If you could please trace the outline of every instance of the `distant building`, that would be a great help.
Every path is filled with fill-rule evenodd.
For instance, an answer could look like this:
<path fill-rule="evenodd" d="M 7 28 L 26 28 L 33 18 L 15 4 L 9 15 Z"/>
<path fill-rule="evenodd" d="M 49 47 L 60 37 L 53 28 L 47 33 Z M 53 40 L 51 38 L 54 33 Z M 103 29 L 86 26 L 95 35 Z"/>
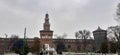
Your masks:
<path fill-rule="evenodd" d="M 101 45 L 106 39 L 107 41 L 107 31 L 102 29 L 99 27 L 98 28 L 98 29 L 94 31 L 93 32 L 94 39 L 95 43 L 95 46 L 96 50 L 100 50 Z"/>
<path fill-rule="evenodd" d="M 45 22 L 43 24 L 43 30 L 40 30 L 40 37 L 39 41 L 40 39 L 40 45 L 42 46 L 40 46 L 42 49 L 45 44 L 49 44 L 49 46 L 56 49 L 56 44 L 59 39 L 53 39 L 53 31 L 50 29 L 49 16 L 48 14 L 45 14 Z M 61 39 L 60 42 L 61 40 L 64 44 L 67 52 L 68 51 L 72 51 L 73 52 L 78 51 L 82 51 L 84 46 L 82 40 L 83 39 L 76 40 L 78 39 Z M 14 39 L 12 38 L 0 38 L 0 52 L 2 52 L 6 51 L 11 52 L 11 48 L 14 42 Z M 89 52 L 92 48 L 93 50 L 93 44 L 94 40 L 90 39 L 85 40 L 87 41 L 87 48 L 86 48 Z M 27 42 L 30 49 L 33 45 L 33 43 L 34 39 L 32 38 L 27 38 Z M 94 32 L 95 36 L 100 36 L 98 35 L 97 34 L 95 30 L 95 34 Z M 101 35 L 105 36 L 103 32 L 103 35 L 102 33 L 99 35 L 103 36 Z"/>

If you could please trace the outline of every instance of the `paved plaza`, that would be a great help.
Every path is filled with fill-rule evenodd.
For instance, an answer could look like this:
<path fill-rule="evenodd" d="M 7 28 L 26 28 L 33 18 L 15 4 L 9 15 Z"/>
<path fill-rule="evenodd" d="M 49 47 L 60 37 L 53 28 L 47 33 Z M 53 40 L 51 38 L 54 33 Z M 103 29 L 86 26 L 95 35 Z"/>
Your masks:
<path fill-rule="evenodd" d="M 84 53 L 76 53 L 66 52 L 61 55 L 103 55 L 99 53 L 91 53 L 93 54 L 89 53 L 88 54 Z M 18 55 L 20 54 L 11 53 L 7 53 L 4 55 Z M 106 54 L 109 55 L 119 55 L 117 54 Z M 36 55 L 31 53 L 30 53 L 27 55 Z M 56 54 L 54 55 L 58 55 L 60 54 Z"/>

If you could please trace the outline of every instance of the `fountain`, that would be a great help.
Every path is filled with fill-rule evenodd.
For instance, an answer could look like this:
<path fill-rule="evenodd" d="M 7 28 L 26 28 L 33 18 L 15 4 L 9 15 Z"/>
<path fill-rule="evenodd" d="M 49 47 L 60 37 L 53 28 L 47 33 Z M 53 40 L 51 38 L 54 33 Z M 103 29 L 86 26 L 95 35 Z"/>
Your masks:
<path fill-rule="evenodd" d="M 57 55 L 55 49 L 50 47 L 49 44 L 45 44 L 44 46 L 45 47 L 41 49 L 43 50 L 39 53 L 42 55 Z"/>

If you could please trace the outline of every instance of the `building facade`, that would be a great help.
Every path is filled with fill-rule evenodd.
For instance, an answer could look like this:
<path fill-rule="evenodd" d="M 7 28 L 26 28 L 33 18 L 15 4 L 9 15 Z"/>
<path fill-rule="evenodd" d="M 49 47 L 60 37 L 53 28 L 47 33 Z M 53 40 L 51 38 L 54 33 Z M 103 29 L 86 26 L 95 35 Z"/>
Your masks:
<path fill-rule="evenodd" d="M 45 44 L 49 44 L 49 46 L 56 49 L 57 47 L 56 48 L 57 41 L 60 39 L 53 39 L 53 32 L 50 28 L 49 15 L 47 14 L 45 14 L 45 19 L 43 25 L 43 30 L 41 30 L 39 31 L 40 35 L 40 39 L 38 40 L 40 40 L 40 44 L 41 46 L 39 47 L 43 48 Z M 76 51 L 78 52 L 82 51 L 84 46 L 83 43 L 82 39 L 62 39 L 59 41 L 62 41 L 65 46 L 66 50 L 67 51 L 77 52 Z M 8 38 L 0 38 L 0 52 L 5 52 L 3 51 L 11 52 L 11 47 L 12 47 L 14 42 L 16 42 L 14 41 L 18 39 Z M 93 44 L 94 46 L 93 42 L 94 44 L 94 40 L 90 39 L 87 39 L 87 48 L 86 48 L 89 52 L 92 48 L 93 50 Z M 26 39 L 28 44 L 29 48 L 32 48 L 34 41 L 33 43 L 34 39 L 35 38 L 28 38 Z M 95 30 L 94 36 L 95 34 L 95 40 L 97 35 L 97 34 Z M 103 34 L 105 33 L 101 33 L 101 35 Z"/>

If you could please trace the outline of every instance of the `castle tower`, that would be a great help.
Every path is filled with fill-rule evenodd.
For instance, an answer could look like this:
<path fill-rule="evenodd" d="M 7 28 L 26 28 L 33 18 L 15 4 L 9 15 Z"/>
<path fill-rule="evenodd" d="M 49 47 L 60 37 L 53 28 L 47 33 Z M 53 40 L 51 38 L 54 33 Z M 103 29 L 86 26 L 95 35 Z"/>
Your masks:
<path fill-rule="evenodd" d="M 52 29 L 51 31 L 50 29 L 49 16 L 47 13 L 45 16 L 45 20 L 43 26 L 43 30 L 40 30 L 40 39 L 41 37 L 40 41 L 41 47 L 44 47 L 45 44 L 49 44 L 50 47 L 53 47 L 53 40 L 52 39 L 53 33 Z"/>
<path fill-rule="evenodd" d="M 98 28 L 98 29 L 94 31 L 93 30 L 93 35 L 94 37 L 96 50 L 100 50 L 101 44 L 106 41 L 107 41 L 107 31 L 102 29 L 99 27 Z"/>

